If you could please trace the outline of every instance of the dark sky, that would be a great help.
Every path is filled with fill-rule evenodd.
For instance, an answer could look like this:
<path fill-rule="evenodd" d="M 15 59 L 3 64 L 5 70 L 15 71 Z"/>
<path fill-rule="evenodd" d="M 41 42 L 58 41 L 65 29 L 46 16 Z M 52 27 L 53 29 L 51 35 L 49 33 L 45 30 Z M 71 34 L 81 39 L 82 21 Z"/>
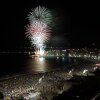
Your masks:
<path fill-rule="evenodd" d="M 28 23 L 28 20 L 26 19 L 27 15 L 31 10 L 31 9 L 36 7 L 39 5 L 44 6 L 50 10 L 51 10 L 54 17 L 54 19 L 53 21 L 55 25 L 52 30 L 52 35 L 50 41 L 48 41 L 48 44 L 55 46 L 61 46 L 80 47 L 96 47 L 100 48 L 100 44 L 99 46 L 100 41 L 99 37 L 100 31 L 100 7 L 98 2 L 76 2 L 69 1 L 71 2 L 66 2 L 63 0 L 22 0 L 12 0 L 14 1 L 3 0 L 3 2 L 0 1 L 1 7 L 1 17 L 0 22 L 1 26 L 0 37 L 0 49 L 5 48 L 18 48 L 28 46 L 28 41 L 25 37 L 25 25 L 29 24 Z"/>

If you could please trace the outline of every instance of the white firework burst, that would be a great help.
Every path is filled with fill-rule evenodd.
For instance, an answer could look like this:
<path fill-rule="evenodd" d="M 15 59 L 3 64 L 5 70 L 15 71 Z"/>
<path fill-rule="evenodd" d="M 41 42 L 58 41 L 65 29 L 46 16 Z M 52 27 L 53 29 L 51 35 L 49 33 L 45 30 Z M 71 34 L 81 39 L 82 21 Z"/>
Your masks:
<path fill-rule="evenodd" d="M 52 19 L 52 17 L 51 13 L 48 9 L 44 7 L 39 6 L 34 9 L 32 9 L 32 10 L 28 16 L 28 18 L 31 24 L 32 23 L 35 21 L 42 21 L 43 23 L 50 24 Z"/>

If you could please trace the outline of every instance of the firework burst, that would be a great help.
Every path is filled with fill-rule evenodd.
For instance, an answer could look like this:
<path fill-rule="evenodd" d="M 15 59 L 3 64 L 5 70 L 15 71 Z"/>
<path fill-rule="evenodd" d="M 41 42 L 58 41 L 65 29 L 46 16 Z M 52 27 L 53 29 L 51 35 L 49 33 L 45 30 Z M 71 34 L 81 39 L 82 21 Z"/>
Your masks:
<path fill-rule="evenodd" d="M 32 23 L 35 21 L 42 21 L 43 23 L 50 24 L 52 19 L 52 17 L 51 13 L 47 8 L 39 6 L 39 7 L 34 8 L 36 9 L 32 9 L 32 10 L 28 16 L 28 18 L 31 24 Z"/>
<path fill-rule="evenodd" d="M 40 43 L 41 42 L 42 43 L 46 42 L 49 38 L 50 36 L 50 29 L 45 23 L 37 21 L 38 22 L 36 22 L 32 24 L 27 26 L 27 33 L 26 31 L 27 37 L 29 37 L 33 42 L 34 40 L 35 45 L 36 43 Z M 39 41 L 40 41 L 40 42 L 36 42 Z"/>
<path fill-rule="evenodd" d="M 51 31 L 50 33 L 50 29 L 51 30 L 49 26 L 50 26 L 51 21 L 52 17 L 50 11 L 44 7 L 39 7 L 41 6 L 37 7 L 36 8 L 32 10 L 28 16 L 29 21 L 29 25 L 27 25 L 26 31 L 26 35 L 30 40 L 32 45 L 34 45 L 39 49 L 37 50 L 42 50 L 43 48 L 44 43 L 49 39 Z"/>

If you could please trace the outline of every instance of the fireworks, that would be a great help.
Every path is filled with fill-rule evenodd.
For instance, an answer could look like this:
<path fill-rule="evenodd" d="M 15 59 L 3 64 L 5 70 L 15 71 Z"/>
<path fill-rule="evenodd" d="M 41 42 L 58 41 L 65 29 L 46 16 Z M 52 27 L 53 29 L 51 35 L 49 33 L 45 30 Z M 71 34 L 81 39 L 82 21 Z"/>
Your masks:
<path fill-rule="evenodd" d="M 32 10 L 28 16 L 29 22 L 29 24 L 26 29 L 27 33 L 26 31 L 26 35 L 30 40 L 32 45 L 34 45 L 38 48 L 43 47 L 44 43 L 49 39 L 50 35 L 50 27 L 49 26 L 51 22 L 52 18 L 52 16 L 49 10 L 44 7 L 39 7 L 41 6 L 37 7 L 36 8 Z"/>
<path fill-rule="evenodd" d="M 42 21 L 43 23 L 50 24 L 52 19 L 52 16 L 50 11 L 44 7 L 39 6 L 39 7 L 34 8 L 36 9 L 32 9 L 32 13 L 31 11 L 29 15 L 28 14 L 28 18 L 30 22 L 30 23 L 34 23 L 34 21 Z"/>
<path fill-rule="evenodd" d="M 50 35 L 50 27 L 49 26 L 51 22 L 52 18 L 52 16 L 49 10 L 44 7 L 40 7 L 40 6 L 32 10 L 28 16 L 29 22 L 29 24 L 26 29 L 27 33 L 26 31 L 26 36 L 30 39 L 31 43 L 31 44 L 36 46 L 37 49 L 38 47 L 38 52 L 43 51 L 42 48 L 43 50 L 43 46 L 45 42 L 49 39 Z"/>
<path fill-rule="evenodd" d="M 33 24 L 28 26 L 27 29 L 27 35 L 31 41 L 33 45 L 34 44 L 38 47 L 40 47 L 38 46 L 42 44 L 43 46 L 43 43 L 47 41 L 50 35 L 49 27 L 44 23 L 42 22 L 36 22 Z"/>
<path fill-rule="evenodd" d="M 37 36 L 41 37 L 40 36 L 42 37 L 42 41 L 44 39 L 45 42 L 47 38 L 48 40 L 48 38 L 50 34 L 50 30 L 48 29 L 50 29 L 45 23 L 38 21 L 33 24 L 29 25 L 28 24 L 27 31 L 27 35 L 29 38 L 33 38 L 33 39 Z"/>

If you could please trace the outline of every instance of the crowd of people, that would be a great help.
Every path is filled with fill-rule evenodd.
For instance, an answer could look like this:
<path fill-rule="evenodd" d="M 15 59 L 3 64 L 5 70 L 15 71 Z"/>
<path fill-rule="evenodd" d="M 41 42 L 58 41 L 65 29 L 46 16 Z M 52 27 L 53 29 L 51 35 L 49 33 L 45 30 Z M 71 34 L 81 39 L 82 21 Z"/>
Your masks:
<path fill-rule="evenodd" d="M 95 64 L 96 63 L 87 61 L 79 60 L 79 61 L 75 61 L 77 62 L 73 64 L 75 65 L 69 65 L 71 66 L 62 69 L 58 69 L 51 71 L 43 73 L 31 74 L 27 73 L 29 74 L 15 75 L 13 77 L 9 77 L 5 79 L 1 79 L 0 82 L 0 97 L 9 98 L 7 97 L 12 98 L 14 98 L 22 96 L 26 98 L 30 96 L 30 93 L 34 93 L 33 94 L 37 92 L 39 96 L 40 94 L 53 93 L 57 93 L 59 91 L 64 89 L 63 87 L 63 83 L 68 80 L 70 80 L 73 76 L 74 75 L 77 73 L 81 72 L 81 74 L 85 74 L 85 72 L 92 72 L 96 70 L 94 70 Z"/>

